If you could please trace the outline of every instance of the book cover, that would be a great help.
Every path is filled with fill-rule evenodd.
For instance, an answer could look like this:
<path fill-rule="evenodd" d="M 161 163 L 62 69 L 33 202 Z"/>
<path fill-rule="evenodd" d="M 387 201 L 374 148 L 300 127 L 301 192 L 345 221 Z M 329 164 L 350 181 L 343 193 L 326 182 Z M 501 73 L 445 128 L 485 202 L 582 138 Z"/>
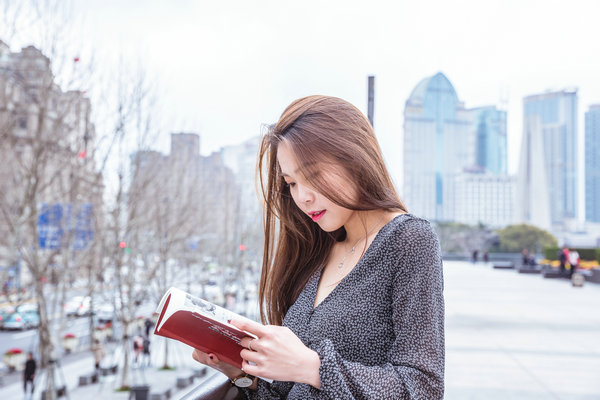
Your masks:
<path fill-rule="evenodd" d="M 240 340 L 244 337 L 253 335 L 238 329 L 227 322 L 231 319 L 244 319 L 244 317 L 176 288 L 172 287 L 164 295 L 157 309 L 158 317 L 154 332 L 157 335 L 177 340 L 187 344 L 192 347 L 207 353 L 214 353 L 221 360 L 241 369 L 242 364 Z"/>

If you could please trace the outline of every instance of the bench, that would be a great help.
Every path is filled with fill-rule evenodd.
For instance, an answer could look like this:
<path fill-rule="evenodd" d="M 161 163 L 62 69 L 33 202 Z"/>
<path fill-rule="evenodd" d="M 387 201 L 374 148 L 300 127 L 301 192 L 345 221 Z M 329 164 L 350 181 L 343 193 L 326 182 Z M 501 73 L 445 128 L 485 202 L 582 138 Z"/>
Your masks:
<path fill-rule="evenodd" d="M 493 268 L 496 269 L 514 269 L 515 267 L 513 262 L 511 261 L 496 261 L 495 263 L 494 261 Z"/>
<path fill-rule="evenodd" d="M 518 269 L 518 273 L 527 274 L 537 274 L 541 273 L 541 269 L 539 267 L 530 265 L 523 265 Z"/>
<path fill-rule="evenodd" d="M 555 279 L 562 278 L 564 277 L 560 270 L 552 268 L 547 268 L 542 271 L 542 274 L 543 278 L 551 279 Z"/>
<path fill-rule="evenodd" d="M 100 367 L 100 374 L 101 376 L 105 376 L 109 375 L 116 374 L 118 369 L 118 365 L 116 364 L 106 367 Z"/>
<path fill-rule="evenodd" d="M 180 374 L 176 379 L 176 386 L 178 389 L 182 389 L 192 384 L 195 378 L 195 374 L 194 372 L 190 372 L 185 374 Z"/>
<path fill-rule="evenodd" d="M 129 399 L 129 400 L 133 399 L 134 400 L 148 400 L 148 395 L 150 387 L 147 385 L 138 385 L 136 386 L 131 386 L 130 390 Z"/>
<path fill-rule="evenodd" d="M 586 281 L 588 281 L 594 283 L 600 283 L 600 268 L 595 268 L 591 270 L 590 270 L 588 275 L 587 273 L 585 277 Z"/>
<path fill-rule="evenodd" d="M 96 383 L 98 382 L 98 374 L 95 370 L 94 372 L 79 376 L 79 386 L 85 386 L 89 384 Z"/>
<path fill-rule="evenodd" d="M 67 390 L 65 385 L 61 385 L 63 386 L 58 386 L 55 388 L 56 394 L 55 398 L 59 398 L 67 396 Z M 41 400 L 46 400 L 47 396 L 46 395 L 46 390 L 43 390 L 41 393 Z"/>
<path fill-rule="evenodd" d="M 196 378 L 200 378 L 205 376 L 207 372 L 207 367 L 205 366 L 200 366 L 198 369 L 197 367 L 193 369 L 194 377 Z"/>
<path fill-rule="evenodd" d="M 152 400 L 167 400 L 170 398 L 171 394 L 172 388 L 170 384 L 169 384 L 160 383 L 155 386 L 150 387 L 150 395 L 149 399 Z"/>

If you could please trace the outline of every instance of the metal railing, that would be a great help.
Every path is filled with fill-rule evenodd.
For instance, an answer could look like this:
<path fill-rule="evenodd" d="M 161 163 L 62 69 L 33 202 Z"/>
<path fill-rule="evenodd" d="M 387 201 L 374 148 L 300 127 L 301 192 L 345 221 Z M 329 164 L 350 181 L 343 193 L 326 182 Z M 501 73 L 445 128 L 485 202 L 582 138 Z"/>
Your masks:
<path fill-rule="evenodd" d="M 222 374 L 213 370 L 213 372 L 209 372 L 207 377 L 197 386 L 180 399 L 183 400 L 235 400 L 242 399 L 243 397 L 240 391 L 232 385 L 228 378 Z"/>

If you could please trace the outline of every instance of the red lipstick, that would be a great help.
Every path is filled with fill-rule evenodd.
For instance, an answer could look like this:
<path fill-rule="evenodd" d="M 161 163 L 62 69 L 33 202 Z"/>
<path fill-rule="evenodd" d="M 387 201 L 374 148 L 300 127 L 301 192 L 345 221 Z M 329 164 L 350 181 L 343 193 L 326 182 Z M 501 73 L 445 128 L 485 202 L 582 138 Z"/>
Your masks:
<path fill-rule="evenodd" d="M 325 214 L 326 212 L 326 210 L 320 210 L 322 211 L 312 212 L 310 213 L 312 220 L 315 222 L 319 221 Z"/>

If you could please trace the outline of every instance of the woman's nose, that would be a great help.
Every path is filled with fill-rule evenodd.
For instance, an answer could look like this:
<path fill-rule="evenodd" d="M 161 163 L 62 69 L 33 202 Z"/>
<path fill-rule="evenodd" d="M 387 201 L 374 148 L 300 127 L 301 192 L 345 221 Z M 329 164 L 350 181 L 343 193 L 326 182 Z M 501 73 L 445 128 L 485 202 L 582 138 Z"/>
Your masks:
<path fill-rule="evenodd" d="M 314 201 L 315 197 L 314 191 L 311 189 L 305 186 L 301 185 L 299 188 L 299 201 L 303 203 L 309 203 L 313 201 Z"/>

